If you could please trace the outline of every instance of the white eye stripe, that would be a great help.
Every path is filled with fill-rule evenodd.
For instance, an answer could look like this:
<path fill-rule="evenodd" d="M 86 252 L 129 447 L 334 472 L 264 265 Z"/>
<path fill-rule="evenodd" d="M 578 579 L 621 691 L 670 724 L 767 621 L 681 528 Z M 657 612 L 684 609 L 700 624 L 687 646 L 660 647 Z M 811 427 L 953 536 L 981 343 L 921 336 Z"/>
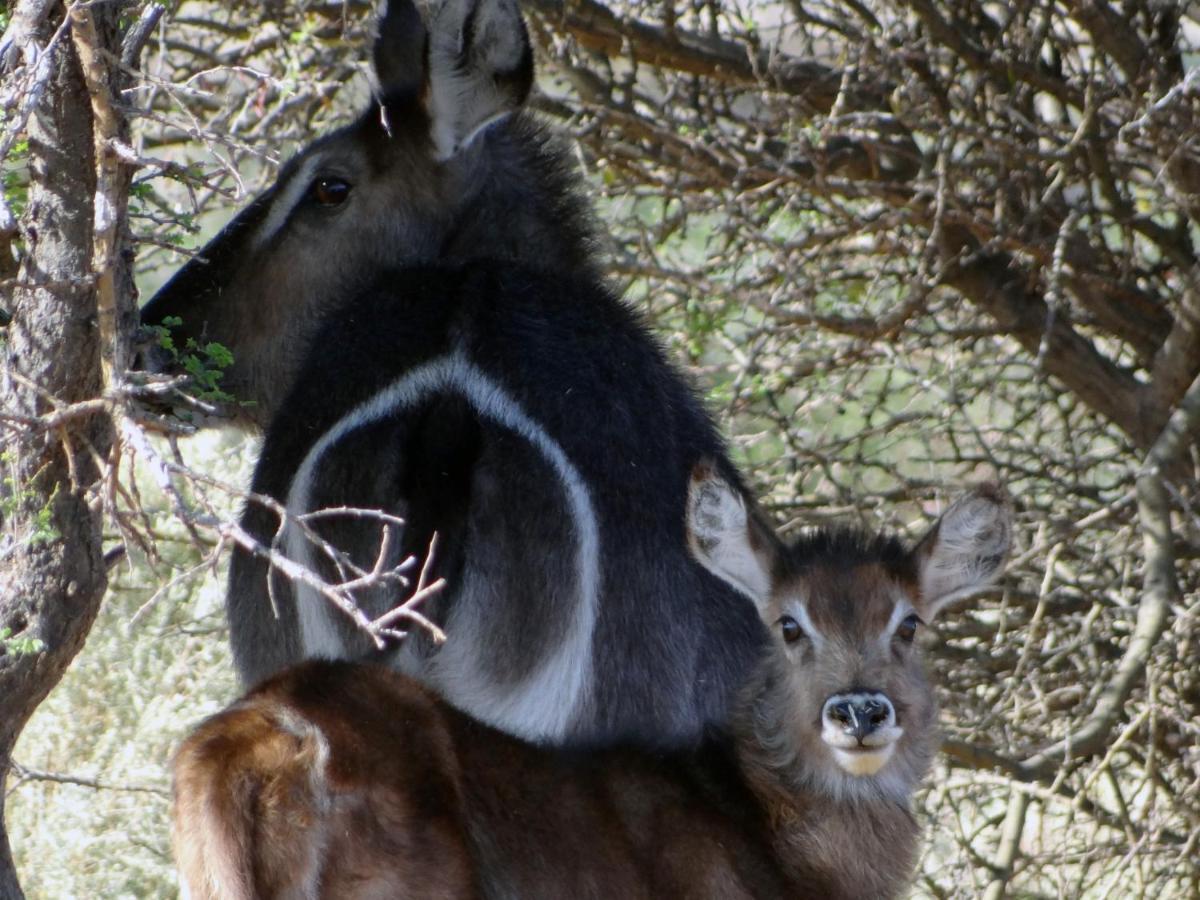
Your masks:
<path fill-rule="evenodd" d="M 817 629 L 802 600 L 795 597 L 781 603 L 781 615 L 789 615 L 798 622 L 816 646 L 826 643 L 829 638 Z M 889 645 L 900 623 L 909 616 L 916 614 L 916 610 L 905 595 L 896 599 L 889 620 L 878 636 L 877 641 L 884 646 Z"/>
<path fill-rule="evenodd" d="M 794 600 L 783 605 L 782 613 L 793 617 L 802 627 L 815 646 L 819 646 L 825 642 L 825 638 L 815 626 L 804 605 L 799 600 Z"/>
<path fill-rule="evenodd" d="M 268 242 L 281 230 L 295 208 L 301 201 L 307 192 L 315 172 L 323 161 L 321 154 L 317 154 L 305 160 L 274 199 L 267 216 L 259 227 L 254 239 L 255 249 Z"/>
<path fill-rule="evenodd" d="M 890 642 L 897 628 L 902 621 L 909 616 L 915 614 L 915 610 L 906 597 L 896 601 L 891 615 L 879 638 L 880 642 L 886 645 Z"/>

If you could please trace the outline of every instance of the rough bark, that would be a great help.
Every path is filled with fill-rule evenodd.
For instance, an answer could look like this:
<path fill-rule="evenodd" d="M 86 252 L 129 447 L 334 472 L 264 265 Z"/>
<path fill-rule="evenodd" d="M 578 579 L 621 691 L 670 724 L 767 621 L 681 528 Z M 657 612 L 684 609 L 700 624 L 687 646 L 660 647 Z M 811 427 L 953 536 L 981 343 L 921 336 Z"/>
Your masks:
<path fill-rule="evenodd" d="M 28 204 L 20 224 L 21 264 L 9 301 L 12 317 L 3 345 L 4 422 L 2 510 L 4 543 L 0 544 L 0 629 L 9 629 L 11 637 L 38 641 L 37 649 L 0 644 L 0 778 L 6 776 L 13 747 L 25 724 L 82 646 L 95 619 L 107 581 L 101 545 L 101 502 L 98 490 L 113 437 L 111 416 L 93 404 L 78 415 L 64 414 L 72 405 L 99 397 L 105 388 L 101 359 L 114 357 L 116 328 L 99 318 L 102 291 L 114 321 L 127 320 L 134 303 L 126 257 L 114 252 L 115 236 L 124 234 L 128 173 L 115 171 L 112 161 L 98 159 L 97 144 L 107 153 L 107 139 L 122 136 L 124 127 L 111 103 L 120 77 L 109 60 L 119 57 L 118 3 L 74 10 L 76 33 L 60 28 L 67 6 L 38 2 L 19 5 L 16 18 L 25 30 L 18 36 L 55 55 L 27 124 L 30 176 Z M 0 819 L 0 899 L 22 897 L 4 829 Z M 93 130 L 94 112 L 102 102 L 111 114 L 98 142 Z M 92 50 L 90 79 L 79 63 L 79 50 Z M 44 416 L 56 412 L 54 427 L 45 427 Z"/>

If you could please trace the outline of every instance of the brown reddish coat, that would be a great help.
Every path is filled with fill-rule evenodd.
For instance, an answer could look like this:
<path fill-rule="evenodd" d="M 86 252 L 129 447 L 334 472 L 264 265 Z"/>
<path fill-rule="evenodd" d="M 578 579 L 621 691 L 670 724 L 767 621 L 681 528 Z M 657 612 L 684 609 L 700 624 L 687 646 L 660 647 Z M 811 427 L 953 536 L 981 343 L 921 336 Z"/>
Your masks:
<path fill-rule="evenodd" d="M 187 738 L 175 761 L 175 841 L 181 871 L 193 898 L 617 898 L 895 897 L 908 884 L 919 832 L 908 802 L 936 747 L 933 697 L 912 642 L 912 615 L 930 619 L 944 603 L 991 583 L 1002 568 L 1009 542 L 1008 510 L 995 491 L 969 493 L 911 553 L 895 542 L 842 533 L 804 539 L 782 554 L 754 528 L 737 493 L 708 469 L 699 470 L 689 499 L 689 534 L 698 559 L 752 597 L 776 638 L 743 693 L 731 737 L 712 737 L 690 753 L 547 748 L 512 738 L 467 717 L 412 680 L 384 668 L 341 662 L 307 662 L 266 682 Z"/>

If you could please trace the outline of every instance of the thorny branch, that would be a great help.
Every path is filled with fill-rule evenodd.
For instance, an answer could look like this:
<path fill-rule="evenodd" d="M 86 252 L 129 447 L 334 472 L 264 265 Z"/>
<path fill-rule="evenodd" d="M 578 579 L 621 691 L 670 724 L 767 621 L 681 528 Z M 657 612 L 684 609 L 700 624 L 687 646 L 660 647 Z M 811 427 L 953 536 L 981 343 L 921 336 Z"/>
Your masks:
<path fill-rule="evenodd" d="M 425 556 L 415 587 L 401 603 L 374 620 L 363 614 L 354 594 L 382 587 L 391 591 L 410 585 L 408 574 L 418 562 L 413 556 L 387 566 L 396 529 L 404 527 L 403 519 L 378 510 L 337 507 L 296 514 L 272 498 L 246 491 L 202 473 L 159 452 L 150 441 L 145 425 L 174 437 L 192 432 L 191 427 L 163 419 L 135 404 L 186 395 L 187 376 L 143 378 L 143 383 L 126 383 L 108 390 L 101 398 L 65 405 L 47 396 L 51 411 L 41 416 L 29 416 L 0 410 L 0 427 L 53 434 L 68 423 L 103 411 L 115 415 L 120 423 L 123 444 L 145 462 L 179 522 L 188 529 L 197 545 L 202 544 L 199 529 L 215 532 L 220 541 L 196 570 L 211 567 L 228 541 L 262 558 L 293 582 L 310 587 L 348 617 L 382 649 L 388 640 L 403 640 L 407 632 L 395 626 L 401 620 L 425 629 L 437 644 L 446 640 L 443 631 L 420 611 L 420 606 L 443 589 L 444 579 L 428 580 L 437 536 Z M 211 488 L 244 502 L 266 505 L 280 520 L 279 532 L 268 546 L 241 529 L 234 519 L 199 509 L 185 497 L 183 486 Z M 368 570 L 356 565 L 348 555 L 322 537 L 312 523 L 335 517 L 365 519 L 381 523 L 381 540 L 376 560 Z M 279 548 L 288 529 L 296 531 L 339 572 L 341 581 L 331 582 L 309 567 L 298 564 Z M 108 509 L 124 539 L 147 551 L 154 540 L 140 534 L 131 517 L 137 510 L 121 512 L 113 501 Z M 148 605 L 174 585 L 170 581 L 157 591 Z M 211 413 L 212 407 L 190 398 Z"/>
<path fill-rule="evenodd" d="M 204 529 L 214 531 L 221 540 L 213 557 L 227 541 L 262 559 L 294 583 L 313 590 L 351 620 L 382 650 L 389 640 L 402 640 L 408 632 L 394 626 L 401 620 L 425 629 L 438 644 L 446 639 L 440 628 L 420 612 L 420 606 L 444 587 L 443 578 L 429 584 L 425 578 L 434 545 L 430 547 L 417 584 L 409 596 L 385 614 L 372 620 L 361 610 L 354 593 L 379 588 L 391 590 L 411 584 L 406 574 L 417 564 L 412 556 L 395 565 L 388 565 L 394 529 L 403 525 L 403 520 L 382 511 L 344 507 L 324 509 L 297 515 L 272 498 L 239 489 L 187 467 L 181 460 L 168 458 L 154 448 L 140 424 L 128 415 L 121 419 L 122 440 L 146 462 L 164 496 L 168 498 L 177 519 L 191 530 Z M 234 518 L 223 518 L 210 511 L 197 510 L 184 496 L 179 483 L 193 487 L 202 486 L 227 493 L 247 503 L 263 504 L 279 517 L 280 530 L 271 544 L 264 544 L 246 531 Z M 381 524 L 380 549 L 370 570 L 355 565 L 346 554 L 320 536 L 311 526 L 314 521 L 332 516 L 374 520 Z M 328 581 L 313 567 L 302 565 L 280 549 L 281 535 L 292 528 L 326 558 L 342 576 L 341 581 Z M 119 523 L 128 529 L 128 520 Z"/>
<path fill-rule="evenodd" d="M 170 791 L 166 788 L 147 785 L 111 783 L 102 779 L 43 771 L 26 767 L 13 761 L 12 772 L 15 777 L 13 783 L 8 789 L 9 793 L 15 792 L 24 781 L 48 781 L 100 790 L 155 794 L 165 797 L 170 797 Z"/>
<path fill-rule="evenodd" d="M 94 212 L 92 270 L 96 279 L 97 311 L 101 343 L 110 352 L 102 357 L 105 383 L 111 383 L 114 371 L 122 374 L 129 364 L 124 351 L 128 341 L 117 334 L 117 289 L 114 272 L 118 242 L 119 211 L 124 205 L 124 192 L 118 160 L 111 146 L 122 137 L 123 121 L 113 108 L 108 68 L 101 56 L 102 51 L 90 8 L 75 6 L 64 20 L 64 25 L 69 23 L 71 35 L 91 100 L 96 166 L 96 188 L 93 208 Z"/>

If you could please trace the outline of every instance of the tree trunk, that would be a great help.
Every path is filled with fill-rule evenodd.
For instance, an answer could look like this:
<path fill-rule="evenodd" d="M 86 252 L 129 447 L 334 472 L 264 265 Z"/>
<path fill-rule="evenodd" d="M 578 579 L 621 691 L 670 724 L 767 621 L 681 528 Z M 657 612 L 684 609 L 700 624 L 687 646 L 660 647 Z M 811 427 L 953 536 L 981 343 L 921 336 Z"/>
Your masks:
<path fill-rule="evenodd" d="M 26 82 L 25 98 L 36 97 L 27 125 L 30 180 L 28 201 L 18 232 L 20 268 L 8 307 L 13 317 L 1 346 L 5 417 L 0 494 L 0 634 L 9 636 L 0 642 L 0 789 L 7 775 L 13 746 L 26 723 L 82 646 L 95 619 L 107 583 L 101 543 L 103 468 L 113 442 L 113 418 L 103 405 L 74 405 L 102 396 L 105 366 L 124 362 L 117 334 L 129 334 L 128 318 L 135 305 L 126 257 L 114 251 L 117 236 L 124 236 L 128 175 L 106 149 L 109 138 L 124 138 L 124 123 L 111 102 L 121 77 L 109 60 L 120 58 L 119 4 L 102 4 L 75 13 L 71 28 L 61 29 L 66 4 L 26 0 L 15 7 L 14 20 L 24 31 L 16 37 L 53 55 L 45 77 Z M 0 799 L 0 900 L 22 897 L 3 822 Z"/>

